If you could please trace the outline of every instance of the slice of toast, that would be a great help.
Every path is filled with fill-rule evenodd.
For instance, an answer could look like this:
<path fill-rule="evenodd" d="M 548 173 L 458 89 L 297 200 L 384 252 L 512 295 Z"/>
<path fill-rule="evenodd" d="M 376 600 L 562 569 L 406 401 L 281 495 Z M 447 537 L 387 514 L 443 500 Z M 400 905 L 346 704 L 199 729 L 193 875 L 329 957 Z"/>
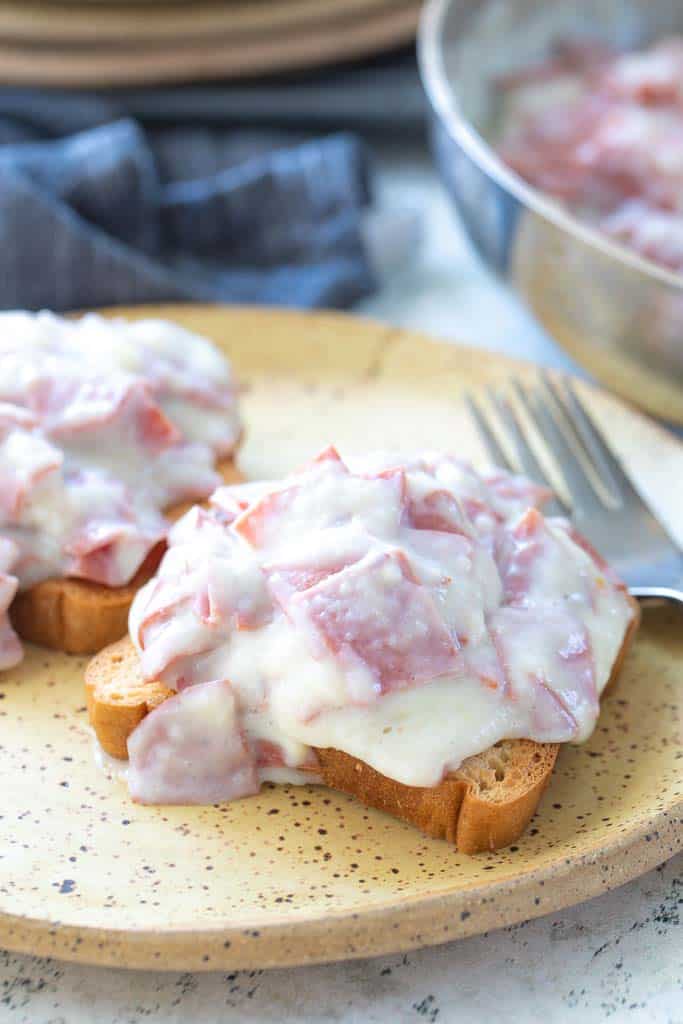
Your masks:
<path fill-rule="evenodd" d="M 10 609 L 10 619 L 15 630 L 24 641 L 72 654 L 92 654 L 126 634 L 129 609 L 136 592 L 149 580 L 156 570 L 163 554 L 164 546 L 159 544 L 149 554 L 131 582 L 121 587 L 113 587 L 74 578 L 48 579 L 18 593 Z M 241 483 L 243 479 L 232 458 L 220 460 L 216 467 L 225 483 Z M 194 502 L 184 502 L 173 506 L 165 513 L 169 519 L 176 520 L 191 507 Z"/>
<path fill-rule="evenodd" d="M 430 836 L 446 839 L 464 853 L 470 854 L 504 847 L 519 838 L 528 824 L 550 779 L 559 749 L 559 744 L 540 744 L 533 740 L 502 740 L 481 754 L 469 758 L 453 773 L 433 788 L 411 787 L 386 777 L 358 759 L 336 749 L 317 749 L 319 773 L 327 786 L 357 796 L 362 802 L 415 825 Z M 127 737 L 147 713 L 173 693 L 159 682 L 144 682 L 140 671 L 138 654 L 129 638 L 125 638 L 102 651 L 91 661 L 86 671 L 87 702 L 91 724 L 103 749 L 114 758 L 127 759 Z M 634 616 L 613 667 L 608 686 L 612 685 L 635 635 L 640 618 L 638 605 L 633 600 Z"/>
<path fill-rule="evenodd" d="M 128 758 L 127 741 L 131 732 L 148 713 L 174 693 L 160 682 L 147 682 L 142 678 L 138 653 L 129 637 L 125 636 L 101 651 L 88 664 L 85 676 L 86 700 L 90 722 L 104 751 L 112 757 L 123 760 Z"/>

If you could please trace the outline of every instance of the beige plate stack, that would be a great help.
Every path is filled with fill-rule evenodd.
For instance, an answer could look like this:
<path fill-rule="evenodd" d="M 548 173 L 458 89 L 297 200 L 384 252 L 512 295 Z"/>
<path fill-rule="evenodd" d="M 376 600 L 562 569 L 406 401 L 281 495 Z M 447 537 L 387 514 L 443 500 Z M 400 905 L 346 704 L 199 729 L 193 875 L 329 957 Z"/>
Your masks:
<path fill-rule="evenodd" d="M 93 2 L 89 0 L 59 3 L 36 0 L 10 0 L 0 5 L 0 83 L 76 87 L 101 87 L 233 77 L 297 69 L 366 56 L 409 41 L 414 37 L 420 8 L 419 0 L 203 0 L 182 3 L 171 0 L 146 0 L 136 3 Z"/>

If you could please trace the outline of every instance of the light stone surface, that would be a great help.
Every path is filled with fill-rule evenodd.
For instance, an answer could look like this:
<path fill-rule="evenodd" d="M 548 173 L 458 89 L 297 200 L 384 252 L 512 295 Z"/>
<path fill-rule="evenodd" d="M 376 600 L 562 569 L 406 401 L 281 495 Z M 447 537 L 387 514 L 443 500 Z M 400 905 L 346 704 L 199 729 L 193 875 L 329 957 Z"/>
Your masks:
<path fill-rule="evenodd" d="M 548 1024 L 591 1024 L 607 1020 L 664 1024 L 683 1024 L 683 930 L 679 919 L 683 895 L 683 855 L 645 876 L 586 904 L 509 929 L 418 952 L 376 959 L 296 969 L 191 975 L 107 970 L 0 953 L 0 1022 L 38 1024 L 172 1024 L 263 1021 L 284 1024 L 342 1021 L 352 1024 L 401 1024 L 411 1022 L 476 1022 L 501 1019 Z M 381 292 L 363 304 L 360 311 L 385 321 L 556 366 L 568 367 L 572 364 L 533 323 L 514 299 L 479 269 L 424 156 L 397 146 L 384 150 L 380 164 L 380 198 L 393 234 L 379 262 L 391 269 Z M 376 226 L 381 238 L 387 224 L 382 216 Z"/>

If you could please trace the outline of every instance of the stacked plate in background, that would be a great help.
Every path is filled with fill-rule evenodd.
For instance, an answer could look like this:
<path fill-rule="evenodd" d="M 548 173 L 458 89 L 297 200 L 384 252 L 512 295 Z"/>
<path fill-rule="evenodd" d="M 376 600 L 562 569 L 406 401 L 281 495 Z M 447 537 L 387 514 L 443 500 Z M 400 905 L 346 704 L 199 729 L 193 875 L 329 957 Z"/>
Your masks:
<path fill-rule="evenodd" d="M 420 6 L 419 0 L 184 0 L 118 0 L 8 0 L 0 5 L 0 84 L 82 87 L 104 87 L 244 76 L 318 66 L 380 52 L 411 40 L 415 36 Z"/>

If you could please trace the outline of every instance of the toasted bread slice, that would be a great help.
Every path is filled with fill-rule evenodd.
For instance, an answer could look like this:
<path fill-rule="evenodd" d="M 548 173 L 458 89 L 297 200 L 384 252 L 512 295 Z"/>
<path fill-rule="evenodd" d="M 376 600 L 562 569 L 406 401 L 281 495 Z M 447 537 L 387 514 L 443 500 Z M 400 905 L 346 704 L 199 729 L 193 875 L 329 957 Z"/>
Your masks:
<path fill-rule="evenodd" d="M 171 695 L 173 691 L 158 682 L 146 682 L 141 675 L 138 652 L 129 637 L 125 636 L 107 647 L 94 657 L 87 667 L 85 676 L 86 700 L 90 722 L 104 751 L 112 757 L 124 760 L 128 758 L 127 741 L 132 731 L 147 714 Z"/>
<path fill-rule="evenodd" d="M 453 773 L 436 786 L 427 788 L 407 786 L 384 776 L 366 764 L 338 750 L 326 749 L 316 751 L 324 782 L 329 786 L 357 796 L 364 804 L 377 808 L 414 825 L 427 834 L 453 843 L 460 852 L 469 854 L 501 848 L 517 840 L 528 824 L 550 779 L 559 749 L 559 744 L 541 744 L 528 740 L 503 740 L 481 754 L 469 758 Z"/>
<path fill-rule="evenodd" d="M 149 555 L 129 584 L 119 587 L 108 587 L 97 583 L 71 578 L 46 580 L 17 595 L 10 609 L 10 619 L 16 631 L 23 640 L 71 654 L 93 654 L 124 635 L 127 630 L 128 613 L 135 594 L 153 575 L 163 554 L 164 546 L 159 544 Z M 232 458 L 226 458 L 218 463 L 217 469 L 226 483 L 238 483 L 243 479 Z M 193 502 L 183 502 L 167 510 L 167 516 L 174 521 L 192 506 Z"/>
<path fill-rule="evenodd" d="M 447 840 L 466 854 L 498 849 L 515 841 L 524 832 L 550 779 L 560 745 L 518 739 L 501 741 L 482 753 L 465 760 L 458 770 L 433 788 L 409 787 L 386 777 L 356 758 L 335 749 L 316 750 L 320 773 L 326 785 L 358 797 L 362 802 L 415 825 L 429 835 Z M 103 749 L 114 758 L 127 759 L 127 740 L 130 733 L 146 714 L 173 693 L 160 683 L 143 681 L 138 656 L 131 640 L 127 637 L 101 651 L 90 663 L 86 671 L 87 702 L 91 724 Z M 633 601 L 634 617 L 614 664 L 608 686 L 614 681 L 634 637 L 640 620 L 638 605 Z"/>
<path fill-rule="evenodd" d="M 518 838 L 528 823 L 551 776 L 559 746 L 524 740 L 509 740 L 497 744 L 484 753 L 467 759 L 458 771 L 435 787 L 423 788 L 406 786 L 384 776 L 363 762 L 339 750 L 321 749 L 316 751 L 320 774 L 328 787 L 351 793 L 365 803 L 413 824 L 428 834 L 452 842 L 463 852 L 472 853 L 504 846 Z M 140 671 L 138 654 L 129 638 L 124 638 L 98 654 L 86 670 L 86 693 L 90 721 L 104 750 L 114 758 L 127 759 L 127 738 L 147 713 L 172 694 L 162 683 L 143 681 Z"/>

